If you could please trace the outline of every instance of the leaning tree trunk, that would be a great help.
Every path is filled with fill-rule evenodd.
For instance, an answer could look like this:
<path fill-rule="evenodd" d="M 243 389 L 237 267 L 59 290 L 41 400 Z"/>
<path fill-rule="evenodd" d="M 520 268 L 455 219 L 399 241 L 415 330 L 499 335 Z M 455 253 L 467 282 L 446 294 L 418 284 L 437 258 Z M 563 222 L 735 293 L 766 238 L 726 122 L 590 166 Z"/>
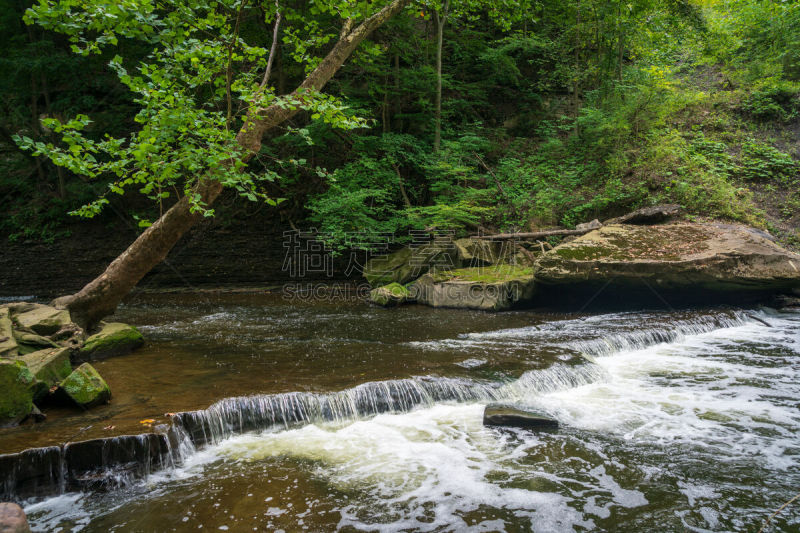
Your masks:
<path fill-rule="evenodd" d="M 107 267 L 105 271 L 75 294 L 56 299 L 52 304 L 69 310 L 73 320 L 86 329 L 91 329 L 104 317 L 113 313 L 120 302 L 152 268 L 165 259 L 168 253 L 182 236 L 203 216 L 198 212 L 193 213 L 188 197 L 184 196 L 166 212 Z M 393 0 L 384 8 L 354 28 L 350 20 L 346 21 L 339 40 L 323 60 L 293 93 L 294 97 L 302 101 L 308 90 L 320 90 L 336 72 L 355 49 L 369 34 L 403 9 L 411 0 Z M 243 161 L 248 161 L 259 151 L 265 133 L 293 116 L 300 110 L 272 105 L 265 108 L 255 109 L 246 116 L 243 125 L 236 138 L 237 143 L 244 149 Z M 194 190 L 205 205 L 212 205 L 224 187 L 211 176 L 200 179 Z"/>

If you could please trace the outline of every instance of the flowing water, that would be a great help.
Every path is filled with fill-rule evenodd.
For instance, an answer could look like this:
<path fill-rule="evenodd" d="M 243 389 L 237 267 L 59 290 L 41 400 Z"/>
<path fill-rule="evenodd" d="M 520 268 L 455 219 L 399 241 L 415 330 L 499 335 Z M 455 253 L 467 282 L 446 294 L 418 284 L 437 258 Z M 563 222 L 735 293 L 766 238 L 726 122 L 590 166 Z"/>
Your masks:
<path fill-rule="evenodd" d="M 113 403 L 86 417 L 55 411 L 47 423 L 0 434 L 2 451 L 112 433 L 131 433 L 146 418 L 148 427 L 167 428 L 166 411 L 185 411 L 171 418 L 178 441 L 175 464 L 110 491 L 71 493 L 25 503 L 34 528 L 43 531 L 585 531 L 757 531 L 765 519 L 800 490 L 800 313 L 779 313 L 766 309 L 709 309 L 560 315 L 523 311 L 496 314 L 411 307 L 383 311 L 357 303 L 289 303 L 271 295 L 197 296 L 160 295 L 144 297 L 122 309 L 119 318 L 139 325 L 151 342 L 138 353 L 97 364 L 116 394 Z M 560 420 L 560 430 L 546 433 L 483 427 L 482 408 L 494 401 L 522 405 Z M 794 503 L 771 520 L 770 531 L 800 531 L 800 504 Z"/>

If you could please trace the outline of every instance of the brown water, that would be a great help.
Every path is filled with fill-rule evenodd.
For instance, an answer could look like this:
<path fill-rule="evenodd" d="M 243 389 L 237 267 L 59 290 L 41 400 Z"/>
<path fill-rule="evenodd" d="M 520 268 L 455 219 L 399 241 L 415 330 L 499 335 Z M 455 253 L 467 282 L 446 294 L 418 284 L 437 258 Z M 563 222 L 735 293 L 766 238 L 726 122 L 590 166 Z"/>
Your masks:
<path fill-rule="evenodd" d="M 136 353 L 97 364 L 115 394 L 111 404 L 84 414 L 50 411 L 48 423 L 0 432 L 0 449 L 7 453 L 27 447 L 142 430 L 142 419 L 167 420 L 164 413 L 206 408 L 225 397 L 299 392 L 334 393 L 362 386 L 341 398 L 377 396 L 387 380 L 452 379 L 453 399 L 425 400 L 375 416 L 354 413 L 332 419 L 314 418 L 290 428 L 279 426 L 239 434 L 234 428 L 215 436 L 210 446 L 185 453 L 183 464 L 111 493 L 68 494 L 26 505 L 34 526 L 43 531 L 183 531 L 193 530 L 266 531 L 421 531 L 714 531 L 759 529 L 762 520 L 795 494 L 800 481 L 800 411 L 800 316 L 753 310 L 709 310 L 560 315 L 523 311 L 497 314 L 412 307 L 384 310 L 352 302 L 286 302 L 278 295 L 164 295 L 146 295 L 122 309 L 117 318 L 140 326 L 149 343 Z M 553 435 L 486 428 L 481 425 L 481 410 L 492 397 L 526 404 L 560 420 L 563 428 Z M 797 531 L 800 527 L 800 507 L 790 507 L 775 519 L 776 530 Z M 231 409 L 249 409 L 247 401 L 226 403 Z"/>

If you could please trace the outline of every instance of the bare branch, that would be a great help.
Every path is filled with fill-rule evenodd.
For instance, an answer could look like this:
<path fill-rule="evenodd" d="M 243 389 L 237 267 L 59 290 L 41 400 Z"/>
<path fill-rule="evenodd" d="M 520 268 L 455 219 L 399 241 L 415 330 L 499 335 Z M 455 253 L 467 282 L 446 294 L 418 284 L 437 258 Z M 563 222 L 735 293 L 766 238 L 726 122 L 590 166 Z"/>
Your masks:
<path fill-rule="evenodd" d="M 273 39 L 268 58 L 266 69 L 260 86 L 262 89 L 266 87 L 268 82 L 277 48 L 277 44 L 280 24 L 282 19 L 282 13 L 281 15 L 279 0 L 275 0 L 276 12 L 276 17 L 273 32 Z"/>

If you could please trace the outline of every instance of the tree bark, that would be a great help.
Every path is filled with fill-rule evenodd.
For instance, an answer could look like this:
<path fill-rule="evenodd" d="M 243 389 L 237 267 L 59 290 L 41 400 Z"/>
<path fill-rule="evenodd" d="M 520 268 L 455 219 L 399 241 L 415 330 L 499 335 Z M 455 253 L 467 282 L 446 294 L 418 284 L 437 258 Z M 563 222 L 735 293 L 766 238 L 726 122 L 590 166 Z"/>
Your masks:
<path fill-rule="evenodd" d="M 480 236 L 474 238 L 486 240 L 509 240 L 513 239 L 530 240 L 538 239 L 550 236 L 582 235 L 593 231 L 598 228 L 590 228 L 592 229 L 576 230 L 561 229 L 536 232 L 516 233 L 508 233 Z"/>
<path fill-rule="evenodd" d="M 435 120 L 434 145 L 434 151 L 439 152 L 441 144 L 441 135 L 442 77 L 443 30 L 448 16 L 449 6 L 449 0 L 445 0 L 441 9 L 441 15 L 438 10 L 435 12 L 436 34 L 437 41 L 436 46 L 436 87 L 434 116 Z"/>
<path fill-rule="evenodd" d="M 120 302 L 153 267 L 162 261 L 177 242 L 203 215 L 192 211 L 188 196 L 184 196 L 143 233 L 96 278 L 75 294 L 56 299 L 52 305 L 68 309 L 73 320 L 85 329 L 90 330 L 104 317 L 113 313 Z M 362 41 L 373 31 L 403 9 L 411 0 L 394 0 L 352 30 L 348 27 L 334 47 L 293 93 L 294 98 L 302 99 L 308 91 L 321 89 Z M 236 138 L 237 143 L 244 150 L 241 160 L 247 162 L 260 150 L 263 137 L 266 132 L 298 113 L 299 108 L 285 108 L 275 104 L 265 108 L 251 108 Z M 205 205 L 212 205 L 224 187 L 210 175 L 200 179 L 194 189 Z"/>

